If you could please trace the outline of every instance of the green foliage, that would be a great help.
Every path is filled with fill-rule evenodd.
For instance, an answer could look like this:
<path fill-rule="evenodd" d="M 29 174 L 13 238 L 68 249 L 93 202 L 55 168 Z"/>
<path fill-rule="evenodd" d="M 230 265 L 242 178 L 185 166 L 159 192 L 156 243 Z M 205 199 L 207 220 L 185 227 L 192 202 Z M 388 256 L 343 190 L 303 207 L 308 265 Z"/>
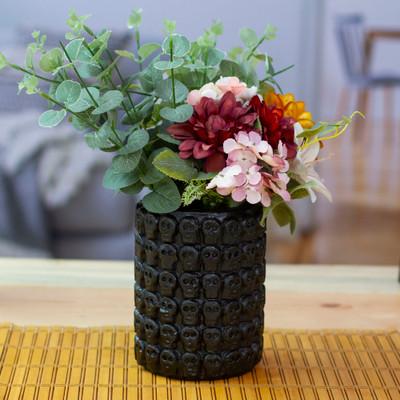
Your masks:
<path fill-rule="evenodd" d="M 125 173 L 120 173 L 114 170 L 111 166 L 106 172 L 103 179 L 103 186 L 108 189 L 115 190 L 119 190 L 130 186 L 136 183 L 140 178 L 131 172 Z"/>
<path fill-rule="evenodd" d="M 181 123 L 186 121 L 190 118 L 193 113 L 193 108 L 191 105 L 187 104 L 183 104 L 175 108 L 167 107 L 164 108 L 160 110 L 160 116 L 165 119 L 169 121 Z"/>
<path fill-rule="evenodd" d="M 48 110 L 41 114 L 39 118 L 39 124 L 41 127 L 50 128 L 56 127 L 58 125 L 63 121 L 66 116 L 66 111 L 64 110 L 58 110 L 60 111 L 52 110 Z"/>
<path fill-rule="evenodd" d="M 159 70 L 161 71 L 165 71 L 177 68 L 183 65 L 184 61 L 181 59 L 176 59 L 172 61 L 158 61 L 154 63 L 154 67 Z"/>
<path fill-rule="evenodd" d="M 251 48 L 255 46 L 259 40 L 257 35 L 255 31 L 249 28 L 244 28 L 240 30 L 240 37 L 243 43 L 246 47 Z"/>
<path fill-rule="evenodd" d="M 178 140 L 172 137 L 170 134 L 161 132 L 162 133 L 158 133 L 157 136 L 164 141 L 171 144 L 179 145 L 181 142 Z"/>
<path fill-rule="evenodd" d="M 197 170 L 193 167 L 189 161 L 181 159 L 178 154 L 169 149 L 166 149 L 156 156 L 153 161 L 153 165 L 160 171 L 171 178 L 182 181 L 188 182 L 192 179 L 194 179 L 197 174 Z"/>
<path fill-rule="evenodd" d="M 85 139 L 88 146 L 94 149 L 108 149 L 114 146 L 111 140 L 113 133 L 109 122 L 107 122 L 102 125 L 98 131 L 86 134 Z"/>
<path fill-rule="evenodd" d="M 133 61 L 136 61 L 136 57 L 135 57 L 134 53 L 126 50 L 115 50 L 115 53 L 121 57 L 127 58 Z"/>
<path fill-rule="evenodd" d="M 124 97 L 122 93 L 120 91 L 116 90 L 107 91 L 104 95 L 99 98 L 98 103 L 98 107 L 93 110 L 91 114 L 97 115 L 113 110 L 119 106 L 120 106 L 122 102 Z"/>
<path fill-rule="evenodd" d="M 142 14 L 143 10 L 140 8 L 132 11 L 129 17 L 128 22 L 128 28 L 131 29 L 138 29 L 140 26 L 142 22 Z"/>
<path fill-rule="evenodd" d="M 63 62 L 62 57 L 63 59 L 63 53 L 61 49 L 57 48 L 53 48 L 47 52 L 42 55 L 39 65 L 43 72 L 52 72 L 54 71 L 61 66 Z"/>
<path fill-rule="evenodd" d="M 157 82 L 155 89 L 155 94 L 163 100 L 171 103 L 173 100 L 173 94 L 172 85 L 173 87 L 172 79 L 161 80 L 161 81 Z M 181 82 L 175 78 L 174 84 L 175 88 L 175 96 L 177 103 L 181 102 L 185 100 L 188 94 L 188 90 L 186 86 Z"/>
<path fill-rule="evenodd" d="M 32 95 L 38 93 L 38 90 L 39 80 L 37 77 L 30 74 L 25 74 L 23 78 L 23 80 L 18 83 L 18 89 L 20 93 L 24 89 L 28 95 Z"/>
<path fill-rule="evenodd" d="M 6 58 L 3 53 L 0 52 L 0 71 L 6 67 L 7 65 L 8 67 L 8 62 Z"/>
<path fill-rule="evenodd" d="M 165 38 L 162 44 L 162 49 L 165 54 L 169 54 L 172 50 L 174 57 L 182 57 L 186 56 L 189 52 L 191 46 L 189 40 L 185 36 L 177 34 L 172 34 Z"/>
<path fill-rule="evenodd" d="M 149 136 L 148 132 L 144 129 L 140 129 L 132 132 L 129 137 L 127 143 L 119 152 L 121 154 L 127 154 L 139 151 L 140 150 L 148 144 L 149 140 Z"/>
<path fill-rule="evenodd" d="M 275 206 L 272 210 L 273 215 L 275 219 L 279 226 L 283 227 L 284 226 L 289 225 L 290 229 L 290 232 L 293 234 L 295 230 L 296 226 L 296 221 L 295 216 L 293 211 L 288 205 L 286 202 L 281 202 Z"/>
<path fill-rule="evenodd" d="M 160 45 L 157 43 L 146 43 L 139 48 L 138 53 L 139 57 L 143 60 L 147 58 L 160 48 Z"/>
<path fill-rule="evenodd" d="M 90 18 L 90 15 L 88 15 L 78 16 L 75 11 L 76 10 L 71 10 L 69 14 L 69 19 L 67 20 L 67 24 L 70 28 L 72 32 L 70 32 L 66 34 L 66 39 L 71 40 L 75 38 L 81 34 L 82 32 L 86 30 L 85 27 L 86 29 L 85 23 L 88 18 Z"/>
<path fill-rule="evenodd" d="M 164 28 L 166 33 L 169 34 L 173 34 L 175 32 L 176 28 L 176 22 L 172 20 L 166 19 L 164 21 Z"/>
<path fill-rule="evenodd" d="M 58 102 L 63 103 L 68 106 L 76 102 L 80 97 L 81 92 L 81 88 L 80 84 L 71 80 L 66 80 L 61 83 L 57 88 L 55 93 L 55 97 Z"/>
<path fill-rule="evenodd" d="M 136 195 L 140 193 L 144 187 L 144 185 L 141 181 L 137 181 L 137 182 L 127 187 L 120 189 L 121 191 L 122 192 L 129 195 Z"/>
<path fill-rule="evenodd" d="M 87 90 L 81 90 L 80 93 L 79 97 L 74 103 L 70 104 L 69 105 L 69 109 L 74 112 L 83 112 L 87 110 L 92 107 L 96 106 L 95 102 L 99 102 L 98 101 L 100 97 L 100 90 L 94 87 L 88 87 Z M 88 93 L 88 91 L 90 93 L 90 97 Z"/>
<path fill-rule="evenodd" d="M 182 202 L 183 206 L 188 206 L 194 202 L 195 201 L 201 200 L 207 193 L 207 188 L 206 190 L 207 183 L 203 181 L 193 180 L 185 187 L 185 188 L 182 194 Z"/>
<path fill-rule="evenodd" d="M 176 185 L 172 179 L 168 178 L 164 178 L 163 180 L 159 182 L 152 186 L 153 191 L 145 196 L 142 201 L 143 205 L 149 212 L 158 213 L 167 213 L 172 212 L 176 210 L 180 207 L 181 201 L 181 196 L 179 191 Z"/>
<path fill-rule="evenodd" d="M 122 155 L 115 156 L 112 161 L 111 168 L 111 169 L 117 173 L 128 173 L 135 170 L 139 163 L 142 154 L 140 150 L 136 152 Z"/>

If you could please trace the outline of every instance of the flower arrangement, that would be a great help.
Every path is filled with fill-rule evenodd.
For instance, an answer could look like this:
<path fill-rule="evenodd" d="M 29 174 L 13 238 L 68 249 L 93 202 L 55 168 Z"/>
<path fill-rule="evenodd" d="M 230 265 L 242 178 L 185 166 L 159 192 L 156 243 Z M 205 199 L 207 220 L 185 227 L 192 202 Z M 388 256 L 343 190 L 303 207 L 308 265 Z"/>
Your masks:
<path fill-rule="evenodd" d="M 87 143 L 91 148 L 116 153 L 104 178 L 104 187 L 132 195 L 148 189 L 142 201 L 148 212 L 168 213 L 191 205 L 208 209 L 239 206 L 244 203 L 261 204 L 264 209 L 262 224 L 271 212 L 280 225 L 290 225 L 292 231 L 295 226 L 294 214 L 288 204 L 292 200 L 309 196 L 314 203 L 317 191 L 330 199 L 330 194 L 314 169 L 323 141 L 337 137 L 345 131 L 355 113 L 335 123 L 315 123 L 304 102 L 296 100 L 292 94 L 283 94 L 276 77 L 290 67 L 276 72 L 271 56 L 260 50 L 262 45 L 275 37 L 275 29 L 269 25 L 261 36 L 246 28 L 239 31 L 243 46 L 234 48 L 227 54 L 216 46 L 218 37 L 223 33 L 222 23 L 216 22 L 198 39 L 191 42 L 184 36 L 175 32 L 175 22 L 165 21 L 165 40 L 161 43 L 140 43 L 141 10 L 136 10 L 130 15 L 128 27 L 134 31 L 135 51 L 121 50 L 111 52 L 108 47 L 111 31 L 93 32 L 86 24 L 87 17 L 71 12 L 67 22 L 71 30 L 57 48 L 45 50 L 46 36 L 33 32 L 34 41 L 26 50 L 26 66 L 14 65 L 0 53 L 0 69 L 10 67 L 25 73 L 18 89 L 44 97 L 50 108 L 39 117 L 41 127 L 55 127 L 67 118 L 76 129 L 83 132 Z M 121 74 L 118 63 L 121 58 L 129 58 L 135 71 L 125 78 Z M 259 80 L 256 71 L 261 63 L 264 67 L 264 76 Z M 40 84 L 41 80 L 47 84 L 46 91 Z"/>

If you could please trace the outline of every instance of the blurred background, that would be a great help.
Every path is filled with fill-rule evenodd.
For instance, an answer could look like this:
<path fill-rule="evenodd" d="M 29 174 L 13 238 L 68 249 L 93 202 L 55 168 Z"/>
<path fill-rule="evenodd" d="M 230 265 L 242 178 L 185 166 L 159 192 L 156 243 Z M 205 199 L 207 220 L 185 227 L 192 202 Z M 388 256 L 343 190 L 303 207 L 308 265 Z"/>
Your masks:
<path fill-rule="evenodd" d="M 400 9 L 399 0 L 382 0 L 377 8 L 377 0 L 254 0 L 247 2 L 204 0 L 200 2 L 177 0 L 130 1 L 80 0 L 50 1 L 2 0 L 3 7 L 0 16 L 0 49 L 10 60 L 23 64 L 25 46 L 31 41 L 30 33 L 36 29 L 48 34 L 49 46 L 64 37 L 68 12 L 72 7 L 79 14 L 93 14 L 89 24 L 95 29 L 110 28 L 114 33 L 111 45 L 115 50 L 132 47 L 131 32 L 124 30 L 131 8 L 143 7 L 144 11 L 141 33 L 143 41 L 153 41 L 161 38 L 164 17 L 176 20 L 177 30 L 194 39 L 217 18 L 224 23 L 225 32 L 219 44 L 220 48 L 228 50 L 239 43 L 239 28 L 247 26 L 261 33 L 268 22 L 278 27 L 278 37 L 264 49 L 274 58 L 276 70 L 294 63 L 295 67 L 280 77 L 279 81 L 285 92 L 294 92 L 297 98 L 305 100 L 316 120 L 334 120 L 357 109 L 366 113 L 366 120 L 358 122 L 349 133 L 324 148 L 323 157 L 327 159 L 318 169 L 335 198 L 332 205 L 322 197 L 314 206 L 303 200 L 295 205 L 299 226 L 294 236 L 273 226 L 269 230 L 268 261 L 278 263 L 398 264 L 400 257 L 400 129 L 399 122 L 400 100 Z M 15 256 L 104 259 L 131 259 L 133 250 L 132 227 L 136 199 L 107 191 L 101 185 L 102 175 L 109 160 L 108 156 L 87 149 L 81 138 L 67 125 L 49 131 L 37 127 L 37 117 L 45 105 L 38 98 L 16 93 L 18 74 L 8 70 L 0 72 L 0 256 Z M 130 73 L 129 65 L 122 65 L 125 72 Z"/>

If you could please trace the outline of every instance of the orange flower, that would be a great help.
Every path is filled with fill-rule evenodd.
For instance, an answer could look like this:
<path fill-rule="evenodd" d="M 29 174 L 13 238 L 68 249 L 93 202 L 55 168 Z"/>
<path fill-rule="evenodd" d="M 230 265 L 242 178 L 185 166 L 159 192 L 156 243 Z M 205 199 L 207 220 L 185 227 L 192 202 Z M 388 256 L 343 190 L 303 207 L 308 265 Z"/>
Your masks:
<path fill-rule="evenodd" d="M 304 129 L 312 128 L 315 125 L 312 119 L 312 115 L 310 112 L 306 111 L 306 107 L 304 101 L 296 101 L 294 95 L 290 93 L 284 94 L 277 94 L 272 91 L 265 94 L 264 99 L 267 104 L 282 109 L 284 112 L 284 116 L 288 118 L 293 118 L 297 122 L 299 122 Z"/>

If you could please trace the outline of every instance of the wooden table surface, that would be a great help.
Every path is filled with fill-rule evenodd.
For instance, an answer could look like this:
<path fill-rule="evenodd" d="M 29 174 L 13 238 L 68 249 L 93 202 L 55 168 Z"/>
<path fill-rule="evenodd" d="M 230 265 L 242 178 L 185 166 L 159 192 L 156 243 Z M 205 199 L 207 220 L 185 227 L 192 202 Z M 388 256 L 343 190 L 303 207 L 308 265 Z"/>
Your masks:
<path fill-rule="evenodd" d="M 0 258 L 0 323 L 9 322 L 22 325 L 104 326 L 105 325 L 131 325 L 133 310 L 133 262 L 77 261 L 26 259 L 8 259 Z M 400 329 L 400 285 L 398 281 L 398 267 L 392 266 L 275 265 L 267 265 L 267 288 L 266 326 L 272 328 L 301 329 Z"/>

